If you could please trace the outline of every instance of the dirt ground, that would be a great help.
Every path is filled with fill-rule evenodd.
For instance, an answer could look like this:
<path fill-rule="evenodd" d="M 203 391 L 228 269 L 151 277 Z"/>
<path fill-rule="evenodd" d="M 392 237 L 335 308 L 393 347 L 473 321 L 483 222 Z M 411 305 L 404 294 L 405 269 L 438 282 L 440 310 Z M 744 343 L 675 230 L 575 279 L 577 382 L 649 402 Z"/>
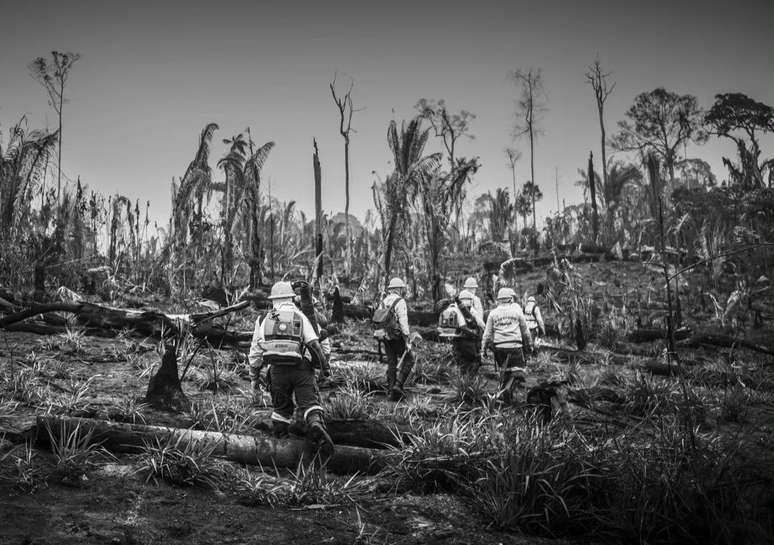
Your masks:
<path fill-rule="evenodd" d="M 40 476 L 56 474 L 52 452 L 29 447 L 33 462 L 24 466 L 25 444 L 7 441 L 0 432 L 0 544 L 114 543 L 118 544 L 293 543 L 306 544 L 339 543 L 472 543 L 560 543 L 564 541 L 501 533 L 489 529 L 463 497 L 440 494 L 418 496 L 392 493 L 376 480 L 366 482 L 372 491 L 342 503 L 287 506 L 246 505 L 241 493 L 224 485 L 213 490 L 149 482 L 136 472 L 137 455 L 123 455 L 94 464 L 77 483 Z M 136 338 L 124 333 L 113 339 L 72 335 L 51 336 L 0 331 L 0 370 L 5 376 L 0 393 L 0 430 L 12 430 L 13 424 L 46 412 L 122 420 L 133 414 L 141 423 L 191 426 L 191 415 L 170 415 L 136 407 L 160 358 L 153 340 Z M 749 446 L 763 463 L 774 466 L 774 373 L 768 356 L 705 347 L 690 350 L 684 357 L 692 362 L 706 362 L 710 372 L 726 365 L 754 369 L 755 384 L 741 384 L 749 392 L 743 417 L 737 421 L 711 416 L 712 425 Z M 198 355 L 183 386 L 188 398 L 203 410 L 217 404 L 237 411 L 252 412 L 247 395 L 249 383 L 243 357 L 232 350 Z M 631 365 L 593 364 L 571 365 L 544 352 L 532 361 L 526 387 L 518 392 L 522 402 L 527 389 L 542 381 L 571 372 L 580 374 L 579 382 L 591 386 L 613 368 L 619 376 L 632 378 L 639 372 Z M 409 404 L 427 403 L 427 410 L 443 411 L 454 399 L 453 388 L 447 383 L 425 380 L 411 386 Z M 587 272 L 594 278 L 607 278 L 611 286 L 621 279 L 629 283 L 619 288 L 648 290 L 649 278 L 638 265 L 623 265 L 613 272 L 593 263 Z M 449 363 L 449 348 L 427 342 L 418 347 L 417 371 L 442 368 Z M 334 341 L 338 348 L 375 350 L 365 324 L 346 326 Z M 571 401 L 567 410 L 577 426 L 598 425 L 599 411 L 588 410 Z M 373 354 L 337 353 L 334 348 L 334 368 L 374 359 Z M 214 360 L 220 361 L 221 382 L 229 388 L 215 392 L 207 389 L 206 375 L 211 366 L 217 376 Z M 376 394 L 369 399 L 378 416 L 395 414 L 395 406 Z M 485 388 L 496 389 L 496 378 L 490 357 L 483 369 Z M 11 380 L 22 372 L 39 390 L 30 392 Z M 522 289 L 532 291 L 543 273 L 526 274 Z M 642 353 L 660 354 L 659 342 L 640 346 Z M 711 390 L 708 395 L 724 395 L 738 384 L 724 384 L 722 390 Z M 22 470 L 34 466 L 29 482 L 19 483 Z M 330 386 L 321 391 L 327 400 L 337 388 Z M 255 318 L 251 315 L 240 319 L 248 329 Z M 772 330 L 750 332 L 765 340 Z M 266 418 L 268 410 L 253 412 L 256 417 Z M 607 416 L 616 417 L 614 405 Z"/>

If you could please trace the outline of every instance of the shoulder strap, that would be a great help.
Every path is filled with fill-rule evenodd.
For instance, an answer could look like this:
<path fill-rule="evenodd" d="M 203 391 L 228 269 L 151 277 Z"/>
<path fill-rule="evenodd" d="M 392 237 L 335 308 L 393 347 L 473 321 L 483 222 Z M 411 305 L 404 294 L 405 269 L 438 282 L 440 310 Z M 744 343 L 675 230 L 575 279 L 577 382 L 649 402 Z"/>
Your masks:
<path fill-rule="evenodd" d="M 390 310 L 394 312 L 395 308 L 399 302 L 403 300 L 401 297 L 397 297 L 391 304 L 389 308 Z"/>

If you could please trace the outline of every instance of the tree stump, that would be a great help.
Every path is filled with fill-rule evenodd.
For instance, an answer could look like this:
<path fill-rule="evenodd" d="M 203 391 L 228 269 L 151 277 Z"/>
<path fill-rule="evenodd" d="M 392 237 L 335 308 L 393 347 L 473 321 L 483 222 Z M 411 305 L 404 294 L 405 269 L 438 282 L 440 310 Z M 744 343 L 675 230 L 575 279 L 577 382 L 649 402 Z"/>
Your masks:
<path fill-rule="evenodd" d="M 183 411 L 189 408 L 190 404 L 182 389 L 178 371 L 176 347 L 170 345 L 166 345 L 160 368 L 154 376 L 150 379 L 145 399 L 151 406 L 157 409 L 167 411 Z"/>

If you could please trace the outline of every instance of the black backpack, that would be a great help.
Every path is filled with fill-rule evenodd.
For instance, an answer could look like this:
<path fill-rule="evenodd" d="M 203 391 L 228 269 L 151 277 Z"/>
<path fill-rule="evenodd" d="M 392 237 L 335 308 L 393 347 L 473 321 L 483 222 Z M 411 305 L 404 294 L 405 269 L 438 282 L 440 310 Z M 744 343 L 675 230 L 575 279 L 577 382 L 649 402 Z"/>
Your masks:
<path fill-rule="evenodd" d="M 394 340 L 400 337 L 400 327 L 394 310 L 397 303 L 403 299 L 398 296 L 389 307 L 385 306 L 383 301 L 375 310 L 372 316 L 371 321 L 373 329 L 373 337 L 381 341 L 384 340 Z"/>

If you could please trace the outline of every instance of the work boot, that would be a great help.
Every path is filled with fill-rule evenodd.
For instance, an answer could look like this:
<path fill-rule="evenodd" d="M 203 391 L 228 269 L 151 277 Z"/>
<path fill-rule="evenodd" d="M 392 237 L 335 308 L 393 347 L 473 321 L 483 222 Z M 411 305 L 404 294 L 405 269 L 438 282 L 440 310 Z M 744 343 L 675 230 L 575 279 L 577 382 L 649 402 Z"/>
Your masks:
<path fill-rule="evenodd" d="M 289 428 L 290 424 L 285 422 L 280 422 L 276 420 L 272 422 L 272 432 L 275 438 L 282 439 L 289 437 Z"/>
<path fill-rule="evenodd" d="M 328 432 L 321 412 L 316 411 L 307 416 L 307 423 L 309 427 L 309 436 L 312 441 L 321 454 L 323 461 L 331 457 L 334 452 L 334 444 Z"/>

